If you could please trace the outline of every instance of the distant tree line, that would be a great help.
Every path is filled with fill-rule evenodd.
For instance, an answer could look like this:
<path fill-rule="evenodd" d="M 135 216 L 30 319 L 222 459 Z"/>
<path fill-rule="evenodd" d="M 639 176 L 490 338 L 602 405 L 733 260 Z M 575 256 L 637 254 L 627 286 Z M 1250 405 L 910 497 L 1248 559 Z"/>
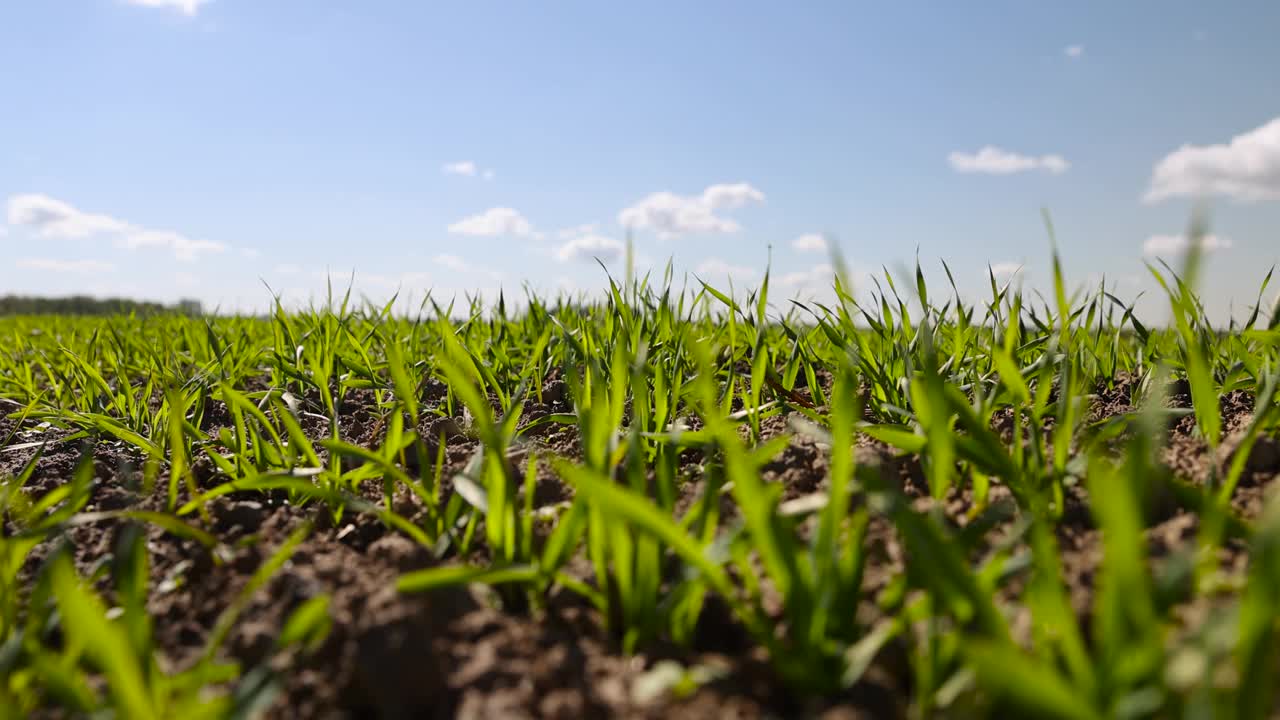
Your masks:
<path fill-rule="evenodd" d="M 177 313 L 195 316 L 202 315 L 202 306 L 198 300 L 184 299 L 173 305 L 119 298 L 97 298 L 80 295 L 65 297 L 34 297 L 9 295 L 0 297 L 0 315 L 25 315 L 48 314 L 81 315 L 112 315 L 125 314 L 150 315 L 166 313 Z"/>

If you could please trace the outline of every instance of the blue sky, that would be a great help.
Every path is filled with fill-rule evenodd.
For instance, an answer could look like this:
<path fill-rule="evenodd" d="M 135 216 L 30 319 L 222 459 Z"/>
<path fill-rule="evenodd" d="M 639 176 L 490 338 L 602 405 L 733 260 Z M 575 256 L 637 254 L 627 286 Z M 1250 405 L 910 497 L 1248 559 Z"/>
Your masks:
<path fill-rule="evenodd" d="M 192 296 L 222 308 L 259 309 L 271 300 L 263 282 L 295 301 L 323 292 L 325 274 L 355 275 L 357 290 L 377 300 L 400 288 L 407 293 L 536 288 L 592 290 L 605 280 L 592 256 L 615 260 L 629 227 L 642 262 L 752 285 L 772 254 L 777 292 L 818 292 L 830 282 L 826 246 L 837 245 L 855 269 L 870 270 L 945 257 L 966 289 L 983 287 L 988 263 L 1035 286 L 1046 282 L 1048 245 L 1039 210 L 1052 211 L 1070 278 L 1079 283 L 1105 272 L 1126 296 L 1151 288 L 1142 261 L 1161 256 L 1176 260 L 1191 210 L 1202 197 L 1213 211 L 1206 295 L 1214 313 L 1249 304 L 1267 268 L 1280 259 L 1280 50 L 1280 6 L 1273 2 L 892 3 L 660 2 L 325 2 L 318 0 L 16 0 L 0 6 L 0 67 L 4 68 L 0 142 L 0 293 L 129 295 L 166 300 Z"/>

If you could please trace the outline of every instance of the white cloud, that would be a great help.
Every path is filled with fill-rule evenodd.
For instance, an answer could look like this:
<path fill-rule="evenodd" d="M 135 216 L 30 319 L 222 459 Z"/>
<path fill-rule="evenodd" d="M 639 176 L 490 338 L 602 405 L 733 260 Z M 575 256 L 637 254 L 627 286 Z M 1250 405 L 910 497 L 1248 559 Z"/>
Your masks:
<path fill-rule="evenodd" d="M 25 258 L 15 261 L 18 268 L 67 274 L 86 275 L 94 275 L 114 272 L 117 266 L 108 262 L 96 260 L 65 260 L 45 258 Z"/>
<path fill-rule="evenodd" d="M 483 213 L 465 218 L 448 226 L 448 231 L 453 234 L 490 237 L 503 236 L 529 236 L 532 232 L 532 225 L 515 209 L 504 207 L 494 207 Z"/>
<path fill-rule="evenodd" d="M 835 270 L 830 264 L 822 263 L 805 270 L 788 273 L 781 275 L 777 278 L 777 284 L 783 288 L 796 291 L 809 290 L 829 290 L 834 283 Z"/>
<path fill-rule="evenodd" d="M 315 280 L 331 284 L 335 293 L 344 292 L 348 286 L 357 291 L 373 286 L 384 292 L 416 290 L 431 286 L 431 277 L 428 273 L 419 271 L 408 271 L 393 275 L 367 272 L 328 270 L 314 270 L 309 273 Z"/>
<path fill-rule="evenodd" d="M 826 240 L 822 235 L 815 233 L 806 233 L 794 239 L 791 244 L 794 249 L 800 252 L 824 252 L 829 248 Z"/>
<path fill-rule="evenodd" d="M 194 287 L 200 284 L 199 278 L 194 274 L 187 272 L 178 272 L 173 275 L 174 284 L 183 287 Z"/>
<path fill-rule="evenodd" d="M 555 251 L 555 256 L 560 262 L 581 261 L 590 261 L 597 258 L 606 263 L 618 260 L 625 250 L 625 244 L 618 240 L 594 234 L 587 234 L 572 239 L 559 246 Z"/>
<path fill-rule="evenodd" d="M 176 10 L 190 17 L 197 14 L 201 6 L 213 0 L 124 0 L 127 4 L 144 7 L 170 9 Z"/>
<path fill-rule="evenodd" d="M 828 263 L 819 263 L 808 268 L 775 276 L 770 287 L 777 287 L 779 296 L 792 298 L 803 301 L 820 301 L 828 303 L 840 302 L 834 289 L 837 269 Z M 853 293 L 872 284 L 872 275 L 854 265 L 847 268 L 845 289 Z"/>
<path fill-rule="evenodd" d="M 556 234 L 562 240 L 584 235 L 593 234 L 598 232 L 598 223 L 588 223 L 559 230 Z"/>
<path fill-rule="evenodd" d="M 718 184 L 710 186 L 703 192 L 702 199 L 705 204 L 714 209 L 729 209 L 741 207 L 751 203 L 764 203 L 765 197 L 763 193 L 749 184 L 744 182 L 729 184 Z"/>
<path fill-rule="evenodd" d="M 130 229 L 128 223 L 106 215 L 85 213 L 69 204 L 41 194 L 19 194 L 8 198 L 7 221 L 11 226 L 31 226 L 39 236 L 49 238 L 82 238 L 101 233 L 121 233 Z"/>
<path fill-rule="evenodd" d="M 1074 59 L 1081 57 L 1084 53 L 1084 45 L 1074 44 L 1067 46 L 1064 50 L 1064 54 L 1068 57 Z"/>
<path fill-rule="evenodd" d="M 442 166 L 442 172 L 446 174 L 463 176 L 468 177 L 480 177 L 486 180 L 492 180 L 495 175 L 494 171 L 490 169 L 486 169 L 482 170 L 474 161 L 461 161 L 457 162 L 447 163 Z"/>
<path fill-rule="evenodd" d="M 503 272 L 481 266 L 458 255 L 446 253 L 442 253 L 434 256 L 431 261 L 436 265 L 456 274 L 471 273 L 484 276 L 494 281 L 500 281 L 505 277 Z M 427 273 L 410 273 L 401 281 L 411 284 L 428 284 L 429 277 Z"/>
<path fill-rule="evenodd" d="M 719 276 L 732 278 L 736 280 L 749 280 L 757 276 L 758 272 L 754 268 L 735 265 L 719 258 L 708 258 L 701 262 L 695 269 L 696 274 L 702 276 Z"/>
<path fill-rule="evenodd" d="M 20 194 L 9 197 L 7 216 L 9 225 L 30 227 L 41 237 L 53 239 L 79 239 L 99 235 L 114 235 L 118 246 L 132 249 L 142 247 L 163 247 L 171 249 L 179 260 L 187 262 L 194 261 L 201 253 L 217 253 L 228 249 L 224 244 L 205 240 L 193 240 L 175 232 L 145 228 L 108 215 L 84 212 L 70 204 L 42 194 Z"/>
<path fill-rule="evenodd" d="M 990 272 L 997 278 L 1006 278 L 1021 274 L 1024 270 L 1024 266 L 1021 262 L 1000 262 L 990 265 Z"/>
<path fill-rule="evenodd" d="M 389 287 L 394 285 L 397 290 L 404 291 L 415 291 L 430 288 L 433 284 L 433 279 L 431 274 L 421 271 L 407 271 L 393 277 L 376 276 L 381 282 Z"/>
<path fill-rule="evenodd" d="M 98 297 L 129 297 L 136 298 L 144 295 L 144 289 L 136 283 L 128 282 L 95 282 L 87 285 L 85 289 L 91 294 Z"/>
<path fill-rule="evenodd" d="M 749 204 L 764 203 L 765 197 L 761 191 L 745 183 L 709 185 L 699 196 L 682 196 L 666 191 L 653 193 L 619 213 L 618 222 L 625 227 L 639 229 L 653 229 L 663 238 L 670 238 L 689 233 L 734 233 L 742 228 L 736 221 L 718 215 L 717 211 L 739 208 Z"/>
<path fill-rule="evenodd" d="M 1045 170 L 1052 174 L 1062 174 L 1070 168 L 1070 164 L 1063 156 L 1056 154 L 1049 154 L 1038 156 L 1022 155 L 989 145 L 980 149 L 977 153 L 953 152 L 948 155 L 948 161 L 954 170 L 961 173 L 979 173 L 1003 175 L 1036 170 Z"/>
<path fill-rule="evenodd" d="M 194 262 L 203 253 L 220 253 L 226 250 L 226 246 L 221 243 L 204 240 L 193 240 L 175 232 L 141 229 L 127 233 L 117 240 L 116 244 L 121 247 L 132 249 L 147 247 L 170 248 L 178 260 L 184 262 Z"/>
<path fill-rule="evenodd" d="M 478 171 L 477 165 L 471 161 L 460 161 L 443 165 L 442 170 L 445 174 L 459 175 L 473 177 L 477 175 Z"/>
<path fill-rule="evenodd" d="M 1221 195 L 1241 201 L 1280 200 L 1280 116 L 1263 125 L 1234 137 L 1228 143 L 1204 146 L 1184 145 L 1164 158 L 1155 166 L 1149 188 L 1144 198 L 1145 202 L 1152 203 L 1179 196 Z"/>
<path fill-rule="evenodd" d="M 487 297 L 495 298 L 505 278 L 502 272 L 486 268 L 460 256 L 444 253 L 433 256 L 423 263 L 424 269 L 417 269 L 418 263 L 406 270 L 372 271 L 346 266 L 324 268 L 286 264 L 275 266 L 275 280 L 271 284 L 276 293 L 283 297 L 289 306 L 304 306 L 312 302 L 323 302 L 331 286 L 335 296 L 340 298 L 350 287 L 353 297 L 363 297 L 379 304 L 388 301 L 393 293 L 398 295 L 396 306 L 400 311 L 412 313 L 420 309 L 418 303 L 429 291 L 439 300 L 446 300 L 450 297 L 462 298 L 467 292 L 483 292 Z"/>
<path fill-rule="evenodd" d="M 239 254 L 248 259 L 258 259 L 261 255 L 261 251 L 255 248 L 242 248 Z"/>
<path fill-rule="evenodd" d="M 1187 235 L 1153 235 L 1146 240 L 1143 245 L 1144 254 L 1149 257 L 1180 255 L 1186 252 L 1190 248 L 1191 240 Z M 1200 249 L 1204 252 L 1211 252 L 1229 249 L 1233 246 L 1233 242 L 1228 238 L 1209 234 L 1199 238 Z"/>
<path fill-rule="evenodd" d="M 450 254 L 438 254 L 433 259 L 434 263 L 455 272 L 466 272 L 471 269 L 470 264 L 465 260 L 459 256 Z"/>

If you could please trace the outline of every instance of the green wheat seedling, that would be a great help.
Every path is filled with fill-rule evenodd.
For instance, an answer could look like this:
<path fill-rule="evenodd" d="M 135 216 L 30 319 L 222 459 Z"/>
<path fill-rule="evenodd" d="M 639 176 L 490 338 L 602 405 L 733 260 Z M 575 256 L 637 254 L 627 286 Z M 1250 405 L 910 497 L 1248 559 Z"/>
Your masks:
<path fill-rule="evenodd" d="M 396 571 L 402 594 L 485 584 L 502 609 L 542 623 L 569 604 L 587 608 L 616 653 L 690 660 L 719 651 L 709 626 L 765 659 L 789 709 L 808 713 L 891 685 L 903 712 L 914 717 L 1265 717 L 1276 708 L 1277 500 L 1263 500 L 1280 434 L 1280 309 L 1268 271 L 1250 308 L 1221 326 L 1196 293 L 1202 270 L 1197 241 L 1182 266 L 1150 265 L 1154 298 L 1123 297 L 1112 280 L 1070 285 L 1048 222 L 1051 250 L 1045 293 L 989 267 L 972 285 L 948 263 L 881 270 L 855 283 L 837 256 L 830 285 L 808 298 L 786 298 L 770 268 L 754 290 L 676 274 L 671 263 L 646 275 L 605 273 L 599 295 L 424 297 L 413 313 L 401 313 L 402 297 L 375 304 L 331 288 L 321 303 L 293 309 L 277 299 L 262 317 L 120 316 L 14 316 L 0 319 L 0 716 L 246 717 L 264 706 L 306 654 L 323 646 L 338 588 L 328 587 L 290 612 L 268 660 L 247 668 L 233 661 L 225 642 L 277 573 L 356 515 L 425 548 L 421 567 Z M 206 630 L 197 662 L 175 669 L 144 611 L 158 589 L 144 531 L 167 533 L 213 565 L 225 562 L 243 542 L 218 533 L 221 508 L 253 499 L 312 521 L 272 550 Z M 110 551 L 92 560 L 70 542 L 90 529 L 111 533 Z M 684 669 L 672 693 L 696 692 L 710 674 Z M 1186 542 L 1149 552 L 1172 526 Z"/>

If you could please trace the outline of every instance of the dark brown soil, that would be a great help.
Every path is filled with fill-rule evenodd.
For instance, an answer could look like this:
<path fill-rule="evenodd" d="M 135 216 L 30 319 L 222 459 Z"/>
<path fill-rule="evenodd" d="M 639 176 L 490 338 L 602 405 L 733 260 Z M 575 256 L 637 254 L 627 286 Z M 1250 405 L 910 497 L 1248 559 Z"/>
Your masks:
<path fill-rule="evenodd" d="M 247 669 L 264 666 L 278 670 L 284 687 L 269 711 L 269 717 L 505 718 L 652 717 L 656 718 L 897 717 L 904 714 L 912 688 L 902 662 L 888 649 L 860 683 L 844 695 L 801 703 L 786 693 L 758 647 L 752 645 L 722 603 L 708 601 L 693 647 L 626 656 L 595 610 L 571 592 L 559 591 L 538 611 L 501 610 L 487 591 L 471 590 L 409 595 L 396 593 L 395 580 L 401 573 L 445 562 L 370 516 L 347 515 L 336 525 L 321 507 L 290 505 L 284 498 L 257 493 L 226 496 L 209 505 L 209 528 L 224 544 L 224 558 L 148 525 L 156 642 L 171 667 L 184 667 L 198 658 L 214 625 L 264 561 L 299 527 L 311 522 L 315 529 L 240 616 L 222 651 Z M 1200 484 L 1228 462 L 1253 409 L 1250 397 L 1230 394 L 1223 398 L 1225 437 L 1216 457 L 1184 420 L 1172 427 L 1163 460 L 1181 478 Z M 1086 618 L 1102 547 L 1100 534 L 1092 525 L 1083 489 L 1075 485 L 1057 534 L 1073 605 Z M 141 492 L 141 458 L 116 442 L 101 440 L 89 446 L 96 462 L 89 510 L 162 507 L 161 491 Z M 795 435 L 786 449 L 763 469 L 766 481 L 780 483 L 786 500 L 825 490 L 830 452 L 808 436 Z M 82 442 L 65 440 L 67 432 L 28 425 L 15 433 L 10 445 L 49 441 L 26 490 L 33 498 L 67 481 L 81 455 Z M 274 641 L 285 618 L 305 600 L 329 594 L 332 631 L 314 652 L 274 653 Z M 1232 503 L 1245 518 L 1257 516 L 1265 492 L 1280 472 L 1280 442 L 1267 436 L 1254 445 Z M 865 588 L 871 600 L 902 573 L 904 551 L 891 524 L 876 516 L 870 524 Z M 878 465 L 919 508 L 932 507 L 919 462 L 862 437 L 856 450 L 859 463 Z M 711 669 L 714 678 L 686 697 L 638 697 L 645 673 L 670 660 Z M 350 442 L 376 447 L 385 429 L 384 417 L 369 394 L 347 396 L 339 409 L 340 435 Z M 1158 563 L 1195 543 L 1196 515 L 1176 508 L 1147 529 L 1151 553 Z M 463 467 L 476 447 L 462 419 L 430 416 L 419 429 L 432 445 L 444 438 L 447 476 Z M 82 572 L 111 552 L 123 522 L 103 521 L 70 528 L 66 534 Z M 580 455 L 576 428 L 551 423 L 520 435 L 530 449 L 571 458 Z M 1124 376 L 1092 397 L 1088 418 L 1095 423 L 1133 411 L 1134 381 Z M 534 505 L 551 508 L 573 497 L 544 460 L 539 466 Z M 938 503 L 942 517 L 959 530 L 974 521 L 972 493 L 967 488 Z M 551 384 L 528 410 L 522 426 L 566 408 L 563 388 Z M 691 453 L 678 509 L 687 506 L 702 487 L 701 458 Z M 36 449 L 0 449 L 0 474 L 17 474 Z M 979 553 L 1018 522 L 1016 507 L 988 531 Z M 772 416 L 761 423 L 764 438 L 789 433 L 787 416 Z M 228 422 L 223 408 L 210 407 L 201 426 L 212 434 Z M 395 496 L 395 509 L 410 518 L 420 511 L 410 494 Z M 50 549 L 47 544 L 34 550 L 23 571 L 30 578 Z M 1013 505 L 1006 488 L 995 484 L 986 504 Z M 0 418 L 0 440 L 16 428 L 13 419 Z M 361 492 L 380 502 L 381 488 L 370 485 Z M 866 622 L 874 622 L 877 609 L 868 601 Z M 308 433 L 324 434 L 326 427 L 307 425 Z M 1171 403 L 1186 402 L 1175 391 Z M 1017 593 L 1016 579 L 1005 591 Z"/>

